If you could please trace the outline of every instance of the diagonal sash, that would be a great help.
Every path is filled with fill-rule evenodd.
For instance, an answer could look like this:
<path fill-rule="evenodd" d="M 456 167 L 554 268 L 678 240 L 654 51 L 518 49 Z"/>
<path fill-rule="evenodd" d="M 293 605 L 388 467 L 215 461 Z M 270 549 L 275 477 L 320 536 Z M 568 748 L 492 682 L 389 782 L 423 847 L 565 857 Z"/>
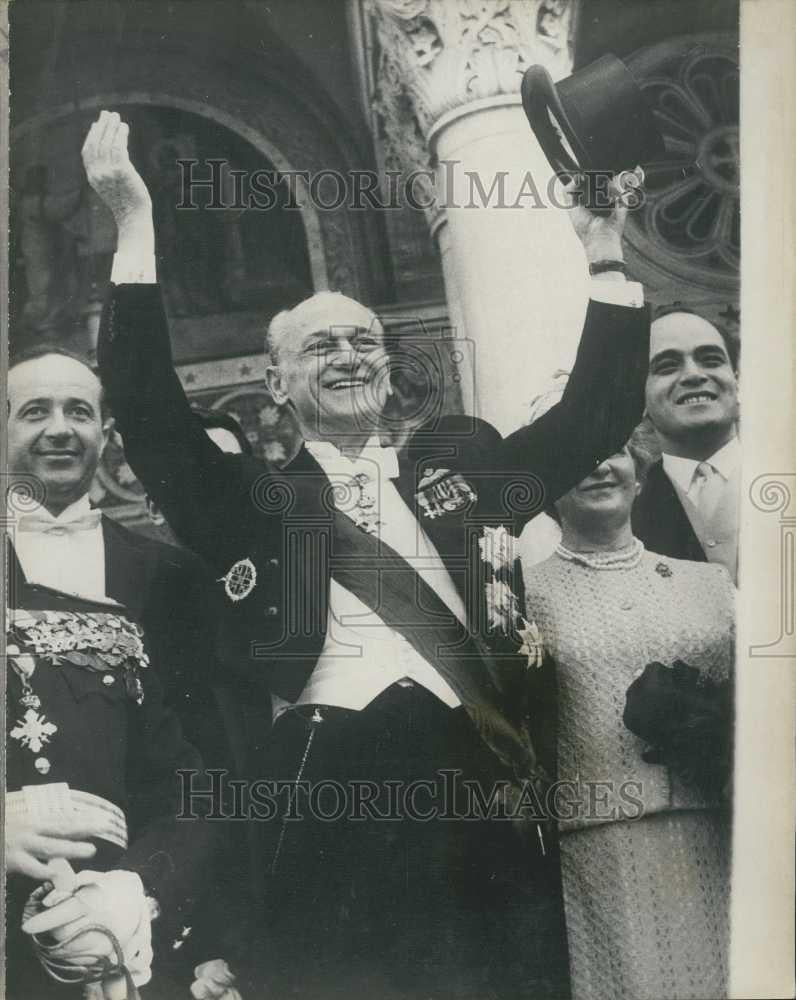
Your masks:
<path fill-rule="evenodd" d="M 334 511 L 334 543 L 331 561 L 331 576 L 342 586 L 352 593 L 394 630 L 403 636 L 426 661 L 433 666 L 456 693 L 482 738 L 517 778 L 534 777 L 538 770 L 536 756 L 525 728 L 514 724 L 509 718 L 497 662 L 482 639 L 465 628 L 442 600 L 404 558 L 383 542 L 359 529 L 342 513 Z"/>

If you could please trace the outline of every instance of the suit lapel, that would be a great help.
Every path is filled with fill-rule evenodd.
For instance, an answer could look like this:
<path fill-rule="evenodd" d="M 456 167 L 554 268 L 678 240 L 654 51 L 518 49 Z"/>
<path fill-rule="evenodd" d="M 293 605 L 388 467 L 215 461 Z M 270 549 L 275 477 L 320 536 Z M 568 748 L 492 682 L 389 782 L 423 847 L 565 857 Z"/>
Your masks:
<path fill-rule="evenodd" d="M 120 526 L 111 518 L 102 516 L 102 526 L 105 554 L 105 579 L 106 595 L 129 609 L 131 613 L 138 616 L 142 614 L 149 591 L 150 583 L 157 569 L 157 558 L 143 546 L 135 544 L 134 536 Z"/>
<path fill-rule="evenodd" d="M 649 472 L 638 507 L 638 517 L 634 519 L 637 535 L 651 551 L 694 561 L 705 561 L 705 554 L 679 497 L 660 461 Z"/>
<path fill-rule="evenodd" d="M 19 606 L 19 596 L 22 592 L 27 582 L 25 575 L 12 543 L 11 538 L 7 536 L 6 553 L 6 576 L 8 591 L 6 598 L 6 608 L 14 608 Z"/>
<path fill-rule="evenodd" d="M 398 454 L 399 474 L 398 479 L 394 482 L 401 497 L 416 517 L 418 516 L 416 496 L 416 486 L 417 476 L 415 463 L 410 452 L 405 449 Z"/>
<path fill-rule="evenodd" d="M 462 556 L 467 550 L 467 534 L 472 525 L 467 515 L 456 513 L 434 518 L 427 516 L 417 500 L 418 483 L 426 468 L 444 466 L 446 461 L 436 458 L 424 457 L 415 450 L 399 454 L 399 478 L 394 482 L 399 494 L 411 511 L 419 526 L 431 542 L 442 560 L 460 596 L 467 606 L 468 600 L 468 590 Z M 472 613 L 472 607 L 467 607 L 468 615 Z M 451 461 L 448 457 L 447 466 L 451 466 Z"/>
<path fill-rule="evenodd" d="M 704 551 L 694 530 L 693 526 L 672 482 L 661 465 L 659 469 L 663 487 L 661 491 L 662 502 L 666 504 L 671 513 L 670 520 L 671 532 L 673 536 L 672 542 L 676 545 L 678 539 L 682 550 L 684 558 L 701 561 L 705 559 Z"/>

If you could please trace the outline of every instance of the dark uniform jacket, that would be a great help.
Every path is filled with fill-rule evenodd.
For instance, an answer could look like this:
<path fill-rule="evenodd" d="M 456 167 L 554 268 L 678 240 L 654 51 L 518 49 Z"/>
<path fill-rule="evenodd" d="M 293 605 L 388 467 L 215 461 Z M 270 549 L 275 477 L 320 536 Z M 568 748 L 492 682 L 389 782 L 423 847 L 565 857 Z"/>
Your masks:
<path fill-rule="evenodd" d="M 58 737 L 68 749 L 48 757 L 52 769 L 43 777 L 33 767 L 35 756 L 10 739 L 7 788 L 10 792 L 25 785 L 64 781 L 74 788 L 97 794 L 120 806 L 127 815 L 131 846 L 123 857 L 110 845 L 98 841 L 99 851 L 84 867 L 135 869 L 160 902 L 162 916 L 152 925 L 157 959 L 170 952 L 183 927 L 195 926 L 198 902 L 214 882 L 213 865 L 219 864 L 225 832 L 219 824 L 175 821 L 181 806 L 176 768 L 229 767 L 232 753 L 211 686 L 217 673 L 212 615 L 208 613 L 207 572 L 194 554 L 132 532 L 106 515 L 101 519 L 105 553 L 105 593 L 143 627 L 152 665 L 144 674 L 145 698 L 140 708 L 124 696 L 122 684 L 103 685 L 100 675 L 68 665 L 37 665 L 35 687 L 46 685 L 48 693 L 41 702 L 55 706 L 46 713 L 59 727 Z M 22 608 L 58 592 L 28 585 L 13 549 L 9 544 L 8 606 Z M 19 714 L 19 679 L 9 670 L 7 715 L 11 729 Z M 12 879 L 11 902 L 24 902 L 34 886 L 23 879 Z M 15 914 L 8 924 L 10 932 L 20 924 Z"/>
<path fill-rule="evenodd" d="M 206 767 L 228 767 L 231 760 L 229 739 L 213 694 L 212 686 L 224 682 L 216 656 L 215 608 L 206 567 L 198 557 L 188 550 L 164 543 L 128 529 L 111 517 L 103 516 L 101 522 L 105 553 L 105 593 L 112 599 L 125 606 L 144 629 L 152 652 L 152 663 L 159 676 L 165 704 L 176 712 L 187 740 L 199 750 Z M 10 587 L 23 578 L 12 552 L 12 571 L 9 577 Z"/>
<path fill-rule="evenodd" d="M 281 471 L 251 457 L 223 453 L 207 437 L 191 410 L 173 368 L 168 329 L 159 289 L 156 285 L 112 285 L 98 345 L 100 372 L 131 465 L 179 538 L 207 561 L 221 591 L 243 573 L 247 585 L 224 598 L 223 641 L 264 690 L 294 701 L 312 672 L 325 642 L 329 584 L 332 574 L 359 593 L 375 608 L 389 567 L 399 572 L 404 561 L 385 545 L 352 527 L 351 521 L 339 513 L 329 480 L 305 448 Z M 470 619 L 470 632 L 445 664 L 424 649 L 475 717 L 488 707 L 496 724 L 516 714 L 516 671 L 503 655 L 517 650 L 491 646 L 499 660 L 490 657 L 484 581 L 489 579 L 479 543 L 485 526 L 506 524 L 517 530 L 546 504 L 564 493 L 625 444 L 642 413 L 648 342 L 648 311 L 591 302 L 574 368 L 562 401 L 541 418 L 504 439 L 487 423 L 468 417 L 446 418 L 415 433 L 401 455 L 397 488 L 435 545 L 463 599 Z M 431 635 L 450 611 L 410 573 L 418 619 Z M 441 476 L 449 484 L 453 502 L 432 510 L 422 501 L 423 483 Z M 479 499 L 461 505 L 462 483 Z M 456 639 L 444 639 L 455 651 Z"/>
<path fill-rule="evenodd" d="M 641 492 L 634 504 L 632 515 L 633 532 L 644 544 L 648 550 L 673 558 L 694 561 L 706 561 L 706 555 L 675 489 L 660 460 L 650 469 Z"/>
<path fill-rule="evenodd" d="M 100 796 L 122 810 L 127 818 L 128 849 L 97 839 L 97 854 L 80 866 L 94 870 L 121 868 L 139 873 L 147 893 L 157 898 L 162 913 L 153 926 L 153 942 L 157 955 L 168 954 L 183 925 L 191 925 L 197 903 L 208 886 L 210 865 L 217 852 L 217 834 L 210 824 L 200 819 L 189 822 L 177 820 L 182 808 L 177 769 L 202 769 L 200 754 L 184 738 L 176 715 L 164 706 L 158 669 L 151 665 L 140 671 L 144 699 L 138 705 L 119 674 L 110 681 L 105 674 L 66 662 L 54 665 L 39 657 L 30 683 L 41 704 L 39 711 L 58 729 L 38 754 L 10 734 L 25 713 L 21 681 L 14 670 L 7 670 L 7 791 L 17 791 L 25 786 L 64 782 L 72 789 Z M 9 995 L 23 998 L 48 995 L 49 982 L 32 958 L 30 943 L 20 931 L 22 905 L 37 885 L 26 877 L 11 875 L 8 888 Z M 109 607 L 26 582 L 12 549 L 9 575 L 11 603 L 21 610 L 108 611 Z M 50 768 L 44 774 L 35 766 L 37 758 L 45 756 Z M 131 609 L 120 609 L 120 615 L 140 621 Z M 134 574 L 126 587 L 146 582 Z"/>

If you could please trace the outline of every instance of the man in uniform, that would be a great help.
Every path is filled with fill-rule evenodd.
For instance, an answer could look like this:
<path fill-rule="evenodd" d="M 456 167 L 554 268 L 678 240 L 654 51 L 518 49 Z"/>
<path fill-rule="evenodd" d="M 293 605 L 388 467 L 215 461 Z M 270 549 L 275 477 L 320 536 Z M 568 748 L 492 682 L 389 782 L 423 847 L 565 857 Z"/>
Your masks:
<path fill-rule="evenodd" d="M 184 739 L 176 716 L 164 707 L 159 672 L 169 669 L 159 658 L 164 646 L 146 632 L 153 617 L 146 607 L 159 585 L 168 591 L 174 550 L 134 535 L 90 507 L 87 495 L 108 435 L 99 380 L 84 361 L 59 349 L 42 346 L 13 362 L 9 374 L 9 625 L 12 629 L 35 613 L 109 616 L 115 627 L 128 618 L 142 626 L 152 666 L 138 660 L 139 689 L 121 662 L 103 669 L 84 655 L 45 656 L 26 653 L 13 636 L 8 648 L 6 851 L 8 872 L 9 996 L 22 1000 L 63 993 L 64 987 L 50 981 L 36 960 L 30 935 L 62 929 L 73 920 L 104 925 L 115 934 L 139 982 L 148 981 L 150 924 L 152 917 L 156 958 L 169 957 L 174 942 L 189 936 L 193 908 L 208 884 L 217 835 L 205 822 L 177 822 L 182 807 L 177 769 L 201 769 L 200 755 Z M 37 886 L 55 876 L 54 859 L 63 859 L 80 869 L 72 894 L 21 928 L 23 905 Z M 75 978 L 81 967 L 114 955 L 107 937 L 80 933 L 55 956 Z"/>
<path fill-rule="evenodd" d="M 541 655 L 532 622 L 526 620 L 506 527 L 515 530 L 623 445 L 641 416 L 648 326 L 639 286 L 625 281 L 621 241 L 625 211 L 620 205 L 606 218 L 573 207 L 573 219 L 596 277 L 578 355 L 562 401 L 540 420 L 503 439 L 492 426 L 470 417 L 452 417 L 415 431 L 400 455 L 383 443 L 382 415 L 391 389 L 382 325 L 370 309 L 340 294 L 321 292 L 273 319 L 268 330 L 266 382 L 276 403 L 292 404 L 305 444 L 284 470 L 241 456 L 225 455 L 208 440 L 173 372 L 168 330 L 156 278 L 150 196 L 127 155 L 127 127 L 116 114 L 103 112 L 86 139 L 83 155 L 89 181 L 114 214 L 120 234 L 98 351 L 101 374 L 133 468 L 180 538 L 210 562 L 227 599 L 222 626 L 274 708 L 269 775 L 308 790 L 309 802 L 298 817 L 281 803 L 276 817 L 262 811 L 266 878 L 262 893 L 264 909 L 255 937 L 265 943 L 253 967 L 254 995 L 282 987 L 305 997 L 360 995 L 491 997 L 564 994 L 567 990 L 566 950 L 554 833 L 538 810 L 515 808 L 544 785 L 543 749 L 534 746 L 528 681 Z M 440 804 L 439 781 L 459 774 L 473 784 Z"/>

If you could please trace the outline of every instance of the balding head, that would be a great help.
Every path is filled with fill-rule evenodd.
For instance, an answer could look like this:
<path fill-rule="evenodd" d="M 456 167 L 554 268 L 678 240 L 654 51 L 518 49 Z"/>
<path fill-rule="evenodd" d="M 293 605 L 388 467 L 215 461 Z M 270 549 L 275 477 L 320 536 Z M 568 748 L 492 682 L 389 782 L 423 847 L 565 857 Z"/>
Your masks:
<path fill-rule="evenodd" d="M 36 356 L 22 359 L 13 364 L 8 374 L 8 411 L 9 470 L 13 482 L 14 476 L 37 477 L 45 492 L 44 507 L 56 514 L 85 494 L 89 489 L 108 436 L 110 425 L 102 420 L 102 390 L 99 380 L 87 364 L 67 353 L 43 352 Z"/>
<path fill-rule="evenodd" d="M 304 333 L 333 326 L 348 326 L 368 329 L 375 324 L 380 325 L 375 314 L 357 301 L 341 293 L 324 290 L 316 293 L 290 309 L 278 313 L 270 322 L 266 336 L 266 352 L 273 363 L 277 363 L 281 345 L 287 341 L 288 345 Z"/>
<path fill-rule="evenodd" d="M 268 388 L 277 403 L 292 402 L 304 437 L 308 439 L 347 440 L 369 436 L 377 429 L 389 390 L 389 378 L 383 328 L 377 316 L 359 302 L 339 293 L 321 291 L 291 309 L 278 314 L 269 325 L 265 348 L 271 361 L 265 374 Z"/>

